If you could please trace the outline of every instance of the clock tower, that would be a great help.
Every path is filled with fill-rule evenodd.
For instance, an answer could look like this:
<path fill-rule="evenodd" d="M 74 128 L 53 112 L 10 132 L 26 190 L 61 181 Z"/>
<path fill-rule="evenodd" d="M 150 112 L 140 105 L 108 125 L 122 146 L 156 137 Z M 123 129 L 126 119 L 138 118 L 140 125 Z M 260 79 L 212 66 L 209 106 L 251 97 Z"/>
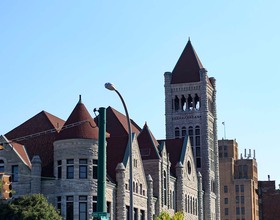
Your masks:
<path fill-rule="evenodd" d="M 208 77 L 207 71 L 203 66 L 194 49 L 189 39 L 183 51 L 172 72 L 167 72 L 164 74 L 165 80 L 165 112 L 166 134 L 166 139 L 181 138 L 187 134 L 192 147 L 195 163 L 197 170 L 201 173 L 204 193 L 203 198 L 203 207 L 204 219 L 220 220 L 220 203 L 219 180 L 219 167 L 218 150 L 217 127 L 216 100 L 216 80 L 212 77 Z"/>

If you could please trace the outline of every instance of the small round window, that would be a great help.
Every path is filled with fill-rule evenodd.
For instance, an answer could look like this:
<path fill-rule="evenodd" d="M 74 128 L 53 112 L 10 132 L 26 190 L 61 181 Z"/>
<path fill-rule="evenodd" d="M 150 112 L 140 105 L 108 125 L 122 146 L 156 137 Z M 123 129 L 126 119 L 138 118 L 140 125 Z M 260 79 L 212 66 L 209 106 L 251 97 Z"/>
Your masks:
<path fill-rule="evenodd" d="M 187 169 L 189 176 L 191 173 L 191 164 L 189 160 L 187 163 Z"/>

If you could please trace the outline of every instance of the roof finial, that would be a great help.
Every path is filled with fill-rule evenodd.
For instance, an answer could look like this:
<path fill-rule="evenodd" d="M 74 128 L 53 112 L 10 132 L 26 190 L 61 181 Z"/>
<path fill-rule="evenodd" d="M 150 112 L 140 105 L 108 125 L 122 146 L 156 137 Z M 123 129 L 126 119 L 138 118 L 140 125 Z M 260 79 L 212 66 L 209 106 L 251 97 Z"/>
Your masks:
<path fill-rule="evenodd" d="M 188 41 L 190 42 L 190 37 L 188 37 Z"/>
<path fill-rule="evenodd" d="M 79 95 L 79 102 L 77 103 L 82 103 L 81 95 Z"/>

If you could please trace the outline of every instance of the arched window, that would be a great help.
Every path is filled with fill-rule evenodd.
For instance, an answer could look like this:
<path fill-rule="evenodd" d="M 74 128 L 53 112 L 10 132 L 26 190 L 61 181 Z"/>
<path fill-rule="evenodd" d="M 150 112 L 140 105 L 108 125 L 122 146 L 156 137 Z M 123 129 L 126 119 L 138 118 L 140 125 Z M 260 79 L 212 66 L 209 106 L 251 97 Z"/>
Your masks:
<path fill-rule="evenodd" d="M 188 110 L 192 110 L 193 108 L 193 99 L 191 95 L 189 93 L 188 98 Z"/>
<path fill-rule="evenodd" d="M 179 109 L 179 99 L 176 95 L 174 101 L 175 111 L 178 111 Z"/>
<path fill-rule="evenodd" d="M 143 191 L 142 193 L 143 188 L 142 190 L 142 184 L 140 182 L 140 193 L 142 196 Z"/>
<path fill-rule="evenodd" d="M 175 130 L 175 138 L 179 138 L 180 136 L 180 132 L 178 127 L 176 127 Z"/>
<path fill-rule="evenodd" d="M 138 193 L 138 183 L 136 181 L 136 193 Z"/>
<path fill-rule="evenodd" d="M 185 211 L 187 212 L 188 211 L 187 207 L 188 203 L 187 199 L 187 195 L 185 195 Z"/>
<path fill-rule="evenodd" d="M 195 94 L 195 96 L 194 100 L 195 106 L 194 106 L 196 110 L 199 110 L 200 108 L 200 100 L 197 94 Z"/>
<path fill-rule="evenodd" d="M 182 137 L 185 137 L 186 135 L 186 127 L 182 127 Z"/>
<path fill-rule="evenodd" d="M 133 182 L 133 192 L 135 192 L 135 182 Z"/>
<path fill-rule="evenodd" d="M 187 208 L 188 213 L 190 213 L 190 198 L 188 194 L 188 198 L 187 201 L 188 199 L 187 205 L 188 203 Z"/>
<path fill-rule="evenodd" d="M 181 102 L 181 109 L 182 111 L 186 111 L 187 106 L 186 105 L 186 99 L 184 95 L 182 95 Z"/>
<path fill-rule="evenodd" d="M 164 181 L 163 192 L 163 198 L 164 196 L 163 200 L 164 199 L 163 203 L 164 201 L 164 205 L 167 205 L 167 178 L 166 171 L 164 171 L 164 179 L 163 183 Z"/>
<path fill-rule="evenodd" d="M 193 214 L 193 205 L 192 207 L 193 198 L 191 196 L 190 201 L 190 213 Z"/>
<path fill-rule="evenodd" d="M 192 202 L 193 206 L 192 204 L 193 211 L 192 209 L 192 214 L 195 214 L 195 201 L 193 197 L 192 199 Z"/>

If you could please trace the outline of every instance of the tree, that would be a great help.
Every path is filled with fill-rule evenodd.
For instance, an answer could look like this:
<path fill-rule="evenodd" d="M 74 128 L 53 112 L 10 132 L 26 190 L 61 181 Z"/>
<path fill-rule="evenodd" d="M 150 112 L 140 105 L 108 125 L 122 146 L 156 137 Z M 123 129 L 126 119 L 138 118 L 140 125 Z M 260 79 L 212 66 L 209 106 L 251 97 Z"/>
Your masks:
<path fill-rule="evenodd" d="M 184 215 L 183 212 L 176 212 L 173 217 L 170 217 L 169 213 L 165 212 L 161 212 L 160 215 L 155 219 L 158 220 L 182 220 L 184 219 Z"/>
<path fill-rule="evenodd" d="M 62 220 L 62 218 L 55 209 L 54 206 L 49 203 L 48 202 L 46 198 L 41 194 L 35 194 L 31 195 L 28 195 L 17 198 L 19 199 L 14 199 L 11 203 L 3 204 L 0 205 L 0 219 L 15 220 Z"/>

